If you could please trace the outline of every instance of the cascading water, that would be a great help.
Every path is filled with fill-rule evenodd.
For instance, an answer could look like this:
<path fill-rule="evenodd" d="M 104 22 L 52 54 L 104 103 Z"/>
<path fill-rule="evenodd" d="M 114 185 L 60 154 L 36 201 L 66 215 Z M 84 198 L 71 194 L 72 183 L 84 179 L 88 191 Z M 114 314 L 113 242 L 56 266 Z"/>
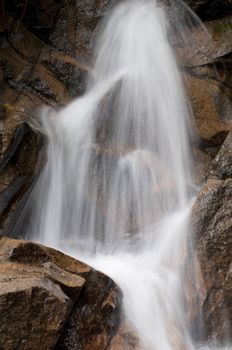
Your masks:
<path fill-rule="evenodd" d="M 48 162 L 38 185 L 38 193 L 36 197 L 38 209 L 33 220 L 33 229 L 36 236 L 50 244 L 64 244 L 68 246 L 76 242 L 83 245 L 87 252 L 92 250 L 108 252 L 125 245 L 126 238 L 138 237 L 147 226 L 169 215 L 175 209 L 184 208 L 188 201 L 188 189 L 191 183 L 189 167 L 189 147 L 187 133 L 189 115 L 185 100 L 180 77 L 172 51 L 167 38 L 167 25 L 163 9 L 148 1 L 135 1 L 121 4 L 113 13 L 110 19 L 106 24 L 98 43 L 96 60 L 88 86 L 86 94 L 53 116 L 46 113 L 43 117 L 43 123 L 49 138 Z"/>
<path fill-rule="evenodd" d="M 190 168 L 190 152 L 188 132 L 190 120 L 179 71 L 168 38 L 168 25 L 164 9 L 152 1 L 139 1 L 123 2 L 115 8 L 105 25 L 97 44 L 95 62 L 85 95 L 58 112 L 44 111 L 42 122 L 49 141 L 47 163 L 33 192 L 29 203 L 33 210 L 31 224 L 28 230 L 34 239 L 59 248 L 84 259 L 114 278 L 123 291 L 125 315 L 137 333 L 144 350 L 195 349 L 187 330 L 181 298 L 181 269 L 185 256 L 186 227 L 191 203 L 190 192 L 192 183 Z"/>

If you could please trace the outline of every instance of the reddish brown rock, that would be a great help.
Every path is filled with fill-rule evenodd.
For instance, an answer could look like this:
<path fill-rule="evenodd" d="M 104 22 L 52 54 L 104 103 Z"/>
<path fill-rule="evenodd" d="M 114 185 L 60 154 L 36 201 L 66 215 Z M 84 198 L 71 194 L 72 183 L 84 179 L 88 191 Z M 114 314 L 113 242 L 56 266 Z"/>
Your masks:
<path fill-rule="evenodd" d="M 183 42 L 179 42 L 181 43 L 175 47 L 177 55 L 180 59 L 180 63 L 186 67 L 191 67 L 198 72 L 199 67 L 207 67 L 206 65 L 214 64 L 219 60 L 223 62 L 225 57 L 231 53 L 232 49 L 231 35 L 231 31 L 232 15 L 224 18 L 217 20 L 206 22 L 202 24 L 196 20 L 197 25 L 193 26 L 190 30 L 189 35 L 186 36 L 186 41 L 183 46 Z M 213 69 L 215 75 L 220 79 L 221 70 L 216 74 L 216 66 L 214 65 Z"/>
<path fill-rule="evenodd" d="M 60 333 L 65 320 L 67 318 L 70 306 L 69 300 L 58 285 L 43 277 L 32 277 L 35 271 L 30 271 L 26 274 L 23 270 L 23 277 L 20 276 L 20 268 L 13 272 L 6 271 L 6 275 L 0 270 L 1 275 L 0 280 L 1 287 L 0 298 L 1 324 L 0 329 L 0 343 L 1 349 L 7 350 L 20 349 L 49 349 L 54 346 Z"/>
<path fill-rule="evenodd" d="M 1 151 L 1 173 L 0 180 L 1 204 L 0 208 L 2 225 L 12 231 L 9 223 L 11 216 L 32 185 L 41 167 L 38 161 L 44 139 L 29 126 L 38 117 L 34 110 L 46 102 L 54 106 L 66 103 L 72 97 L 83 92 L 84 86 L 83 82 L 90 53 L 92 33 L 109 2 L 95 0 L 72 2 L 43 1 L 35 2 L 29 0 L 24 10 L 22 2 L 16 0 L 8 3 L 4 12 L 4 30 L 12 28 L 10 37 L 2 36 L 0 52 L 0 87 L 3 92 L 0 103 L 1 123 L 0 147 Z M 44 309 L 43 299 L 51 298 L 50 313 L 55 317 L 53 306 L 58 309 L 58 319 L 64 319 L 68 312 L 72 287 L 71 273 L 90 279 L 90 283 L 78 300 L 77 309 L 73 310 L 59 343 L 60 348 L 68 349 L 77 344 L 84 349 L 103 349 L 109 345 L 109 340 L 115 331 L 117 322 L 117 317 L 110 323 L 111 311 L 118 314 L 117 288 L 99 273 L 93 272 L 89 267 L 53 250 L 27 243 L 5 243 L 1 240 L 2 247 L 11 251 L 7 268 L 15 273 L 14 264 L 17 264 L 17 269 L 20 279 L 25 272 L 26 288 L 19 283 L 19 294 L 15 293 L 14 298 L 20 309 L 27 319 L 28 315 L 35 315 L 34 298 L 31 309 L 24 308 L 20 300 L 36 293 L 37 306 L 43 311 L 37 317 L 43 317 Z M 196 240 L 196 248 L 199 261 L 194 263 L 198 285 L 189 284 L 189 302 L 192 306 L 189 317 L 192 323 L 196 323 L 200 313 L 199 305 L 203 307 L 204 326 L 208 337 L 222 339 L 225 335 L 228 329 L 223 317 L 231 312 L 229 303 L 230 285 L 229 263 L 231 222 L 230 218 L 231 206 L 231 155 L 225 143 L 211 167 L 207 184 L 199 196 L 193 211 L 193 224 Z M 198 36 L 198 41 L 204 46 L 204 50 L 193 61 L 192 52 L 185 52 L 185 64 L 188 68 L 188 86 L 200 141 L 201 162 L 197 163 L 201 172 L 201 180 L 207 169 L 211 160 L 217 153 L 231 126 L 231 17 L 206 23 L 213 40 L 208 40 L 204 32 Z M 200 14 L 205 13 L 207 18 L 216 18 L 217 14 L 228 15 L 229 1 L 218 2 L 196 1 L 191 4 Z M 126 346 L 130 349 L 136 346 L 132 341 L 128 340 L 127 332 L 120 330 L 110 344 L 115 349 Z M 93 296 L 97 298 L 97 312 L 92 317 L 92 311 L 95 305 L 92 300 L 86 314 L 82 302 Z M 96 295 L 94 278 L 106 284 L 107 294 Z M 62 322 L 55 321 L 52 325 L 56 332 L 60 332 Z M 41 327 L 41 332 L 52 332 L 45 320 L 45 329 Z M 19 338 L 25 329 L 17 323 Z M 54 332 L 47 340 L 52 343 L 57 336 Z M 70 272 L 64 281 L 61 277 L 62 271 Z M 81 338 L 76 326 L 77 320 L 83 334 Z M 54 284 L 60 286 L 54 288 L 54 296 L 50 290 Z M 49 343 L 40 343 L 46 348 Z M 13 286 L 11 281 L 7 288 Z"/>
<path fill-rule="evenodd" d="M 0 336 L 0 347 L 5 350 L 18 349 L 49 349 L 54 347 L 61 333 L 70 311 L 79 295 L 82 288 L 86 280 L 76 274 L 70 273 L 51 262 L 42 247 L 36 245 L 29 242 L 22 242 L 5 238 L 0 238 L 0 311 L 1 315 Z"/>
<path fill-rule="evenodd" d="M 231 115 L 232 105 L 230 98 L 225 94 L 221 86 L 218 82 L 188 75 L 187 78 L 187 85 L 189 94 L 198 136 L 199 136 L 202 150 L 213 157 L 217 153 L 218 149 L 224 140 L 226 135 L 230 129 L 232 124 L 232 119 Z"/>
<path fill-rule="evenodd" d="M 122 323 L 117 333 L 113 338 L 110 345 L 109 350 L 143 350 L 143 349 L 139 344 L 139 340 L 128 324 L 124 323 Z"/>
<path fill-rule="evenodd" d="M 209 79 L 203 76 L 196 76 L 188 74 L 185 81 L 192 108 L 195 125 L 196 139 L 196 146 L 194 150 L 194 171 L 197 182 L 201 184 L 203 182 L 212 160 L 216 155 L 225 139 L 232 125 L 231 110 L 232 112 L 232 103 L 230 97 L 223 88 L 222 84 L 213 79 Z"/>
<path fill-rule="evenodd" d="M 221 180 L 225 180 L 229 178 L 232 178 L 232 131 L 230 131 L 225 141 L 221 147 L 220 150 L 216 156 L 211 164 L 210 168 L 207 175 L 209 179 L 214 178 L 220 179 Z"/>
<path fill-rule="evenodd" d="M 231 17 L 224 18 L 204 23 L 206 27 L 206 31 L 202 26 L 196 26 L 192 32 L 192 41 L 181 47 L 176 47 L 176 52 L 182 66 L 185 71 L 184 76 L 185 84 L 193 112 L 194 121 L 196 126 L 197 146 L 195 150 L 195 162 L 196 176 L 200 183 L 204 182 L 204 177 L 210 165 L 211 161 L 216 155 L 225 139 L 232 125 L 232 86 L 231 63 L 232 42 L 231 41 Z"/>
<path fill-rule="evenodd" d="M 39 131 L 39 113 L 41 105 L 48 104 L 54 107 L 61 106 L 69 102 L 71 98 L 81 94 L 84 89 L 84 82 L 87 70 L 86 64 L 89 57 L 90 41 L 93 31 L 107 4 L 107 1 L 97 1 L 81 2 L 65 1 L 59 2 L 51 0 L 35 2 L 29 0 L 24 4 L 15 0 L 10 3 L 4 2 L 6 6 L 1 15 L 5 22 L 4 26 L 6 30 L 0 37 L 0 88 L 1 92 L 0 105 L 0 194 L 1 198 L 0 213 L 0 228 L 2 232 L 11 233 L 18 215 L 43 165 L 45 157 L 45 146 L 46 140 Z"/>
<path fill-rule="evenodd" d="M 232 247 L 232 221 L 231 217 L 232 207 L 231 146 L 231 131 L 217 156 L 213 162 L 208 176 L 208 180 L 198 196 L 193 208 L 191 221 L 193 233 L 195 255 L 193 265 L 195 268 L 197 286 L 192 285 L 192 289 L 189 294 L 191 301 L 192 308 L 190 312 L 190 317 L 195 328 L 196 333 L 200 331 L 200 336 L 205 340 L 213 340 L 224 342 L 231 338 L 232 312 L 231 296 L 232 294 L 232 272 L 231 267 L 232 259 L 231 255 Z M 196 330 L 199 325 L 200 329 Z M 201 318 L 202 323 L 199 323 Z"/>
<path fill-rule="evenodd" d="M 87 350 L 101 350 L 108 349 L 111 339 L 115 334 L 119 324 L 120 315 L 120 311 L 119 307 L 120 303 L 120 294 L 118 289 L 114 283 L 106 276 L 95 271 L 93 274 L 91 271 L 88 275 L 88 283 L 83 290 L 72 311 L 63 333 L 56 347 L 57 350 L 76 350 L 80 349 Z"/>
<path fill-rule="evenodd" d="M 0 311 L 1 315 L 0 334 L 0 348 L 4 350 L 23 349 L 80 349 L 84 350 L 97 349 L 106 349 L 117 330 L 120 317 L 121 294 L 118 288 L 110 278 L 99 272 L 94 270 L 89 266 L 53 249 L 38 245 L 28 241 L 21 241 L 2 237 L 0 241 Z"/>

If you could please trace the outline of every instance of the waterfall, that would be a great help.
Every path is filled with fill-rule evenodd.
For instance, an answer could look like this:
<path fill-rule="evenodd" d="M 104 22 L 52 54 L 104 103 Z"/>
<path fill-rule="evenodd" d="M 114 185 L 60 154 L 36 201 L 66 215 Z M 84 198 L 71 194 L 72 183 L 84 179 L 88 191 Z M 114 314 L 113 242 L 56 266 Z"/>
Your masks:
<path fill-rule="evenodd" d="M 187 130 L 190 122 L 189 113 L 184 96 L 182 83 L 175 59 L 167 37 L 167 23 L 164 10 L 152 1 L 135 1 L 123 3 L 116 7 L 103 29 L 96 47 L 95 61 L 85 95 L 57 113 L 43 112 L 43 124 L 49 139 L 48 154 L 48 161 L 37 186 L 36 207 L 32 230 L 37 238 L 49 244 L 68 247 L 76 245 L 82 250 L 108 253 L 123 249 L 127 246 L 140 246 L 139 240 L 144 238 L 147 227 L 169 216 L 173 211 L 185 208 L 189 198 L 188 194 L 191 184 L 189 145 Z"/>
<path fill-rule="evenodd" d="M 186 256 L 187 228 L 193 182 L 190 169 L 191 155 L 188 131 L 191 127 L 190 112 L 185 98 L 181 76 L 169 40 L 170 30 L 165 9 L 152 1 L 135 0 L 120 3 L 103 23 L 96 46 L 93 65 L 85 94 L 60 111 L 43 110 L 42 123 L 48 139 L 47 162 L 31 196 L 32 217 L 28 231 L 33 239 L 61 249 L 87 261 L 112 277 L 120 286 L 124 295 L 124 314 L 139 337 L 141 347 L 146 350 L 195 349 L 186 325 L 183 307 L 181 280 L 181 272 Z"/>

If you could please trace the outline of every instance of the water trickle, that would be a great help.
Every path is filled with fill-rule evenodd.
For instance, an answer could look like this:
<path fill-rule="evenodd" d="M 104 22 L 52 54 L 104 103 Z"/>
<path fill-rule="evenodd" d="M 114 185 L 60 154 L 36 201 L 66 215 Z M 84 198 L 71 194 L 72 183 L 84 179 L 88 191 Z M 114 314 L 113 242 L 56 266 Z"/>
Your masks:
<path fill-rule="evenodd" d="M 114 278 L 123 291 L 125 314 L 137 332 L 142 346 L 145 350 L 193 349 L 182 307 L 181 268 L 184 262 L 188 214 L 191 201 L 190 190 L 192 183 L 190 167 L 191 160 L 188 131 L 191 123 L 177 64 L 168 39 L 168 26 L 165 10 L 153 1 L 136 1 L 123 2 L 115 8 L 103 27 L 96 46 L 95 61 L 85 94 L 58 112 L 43 111 L 42 122 L 49 141 L 47 163 L 33 192 L 30 202 L 33 208 L 32 223 L 28 231 L 33 233 L 33 238 L 83 258 Z"/>

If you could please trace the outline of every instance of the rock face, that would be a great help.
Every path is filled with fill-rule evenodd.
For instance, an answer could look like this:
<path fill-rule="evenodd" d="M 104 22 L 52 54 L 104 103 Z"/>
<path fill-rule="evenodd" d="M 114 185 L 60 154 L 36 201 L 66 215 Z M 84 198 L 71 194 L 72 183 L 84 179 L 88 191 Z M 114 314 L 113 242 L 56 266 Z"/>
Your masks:
<path fill-rule="evenodd" d="M 84 292 L 77 301 L 71 313 L 67 322 L 63 333 L 55 349 L 73 350 L 78 349 L 84 349 L 89 350 L 94 349 L 98 350 L 107 349 L 110 344 L 112 335 L 114 334 L 119 324 L 119 291 L 117 288 L 108 277 L 102 274 L 94 272 L 88 275 L 88 283 L 85 287 Z"/>
<path fill-rule="evenodd" d="M 0 333 L 0 348 L 4 350 L 23 349 L 78 349 L 82 350 L 97 349 L 106 350 L 117 330 L 120 319 L 120 310 L 121 294 L 118 288 L 110 278 L 91 268 L 87 265 L 52 249 L 26 241 L 20 241 L 1 237 L 0 242 L 0 312 L 1 316 Z"/>
<path fill-rule="evenodd" d="M 54 0 L 44 1 L 34 1 L 30 0 L 25 3 L 18 0 L 14 0 L 10 2 L 2 1 L 0 13 L 2 25 L 0 29 L 0 87 L 3 92 L 0 101 L 0 115 L 1 119 L 0 128 L 0 194 L 3 199 L 3 203 L 0 207 L 0 225 L 3 233 L 11 233 L 16 219 L 44 163 L 46 138 L 41 134 L 39 119 L 41 105 L 47 104 L 55 107 L 64 105 L 83 92 L 89 64 L 94 31 L 98 22 L 109 7 L 115 4 L 116 0 L 97 0 L 79 1 L 63 0 L 58 2 Z M 213 45 L 207 48 L 206 55 L 197 54 L 198 62 L 192 63 L 186 51 L 184 63 L 187 68 L 186 84 L 193 107 L 193 112 L 197 126 L 197 132 L 200 138 L 197 165 L 203 174 L 226 137 L 231 124 L 231 57 L 231 34 L 230 1 L 189 1 L 189 5 L 200 14 L 204 12 L 203 19 L 217 19 L 206 23 L 213 39 Z M 204 44 L 204 51 L 208 44 L 200 36 L 199 41 Z M 219 70 L 215 74 L 215 67 Z M 227 18 L 222 18 L 225 14 Z"/>
<path fill-rule="evenodd" d="M 123 322 L 122 323 L 119 328 L 117 333 L 113 338 L 111 342 L 109 350 L 143 350 L 143 349 L 139 344 L 139 339 L 136 337 L 135 332 L 133 332 L 131 328 L 127 323 Z"/>
<path fill-rule="evenodd" d="M 113 0 L 72 0 L 25 1 L 0 1 L 0 197 L 0 231 L 12 234 L 12 226 L 45 161 L 46 138 L 42 135 L 38 116 L 42 105 L 47 104 L 53 107 L 62 106 L 83 92 L 90 59 L 91 42 L 97 23 Z M 194 330 L 200 324 L 206 340 L 216 339 L 223 342 L 230 336 L 229 327 L 232 323 L 231 292 L 231 277 L 232 225 L 231 221 L 232 191 L 232 138 L 231 134 L 232 110 L 232 68 L 231 64 L 232 50 L 231 32 L 232 28 L 232 1 L 185 0 L 204 21 L 211 36 L 210 40 L 205 33 L 197 33 L 197 39 L 204 50 L 193 57 L 191 49 L 181 48 L 180 54 L 187 90 L 191 101 L 198 140 L 196 163 L 201 182 L 207 172 L 207 182 L 201 191 L 193 208 L 192 221 L 195 254 L 193 262 L 198 281 L 198 286 L 188 283 L 189 318 Z M 53 250 L 32 243 L 0 238 L 0 349 L 55 349 L 101 350 L 135 349 L 139 348 L 135 338 L 123 326 L 117 330 L 120 293 L 114 283 L 107 277 L 84 264 Z"/>
<path fill-rule="evenodd" d="M 232 309 L 231 299 L 232 291 L 232 277 L 231 262 L 232 240 L 232 221 L 231 217 L 232 207 L 232 132 L 230 132 L 216 157 L 212 163 L 207 179 L 206 183 L 199 195 L 194 205 L 192 213 L 192 226 L 195 252 L 201 271 L 200 282 L 195 297 L 200 299 L 198 305 L 202 309 L 194 317 L 196 324 L 202 317 L 203 326 L 201 335 L 207 338 L 202 340 L 215 340 L 225 342 L 231 339 Z"/>
<path fill-rule="evenodd" d="M 232 4 L 230 0 L 224 0 L 220 1 L 216 0 L 187 0 L 186 2 L 200 17 L 200 18 L 204 20 L 209 19 L 221 18 L 229 15 L 232 14 Z"/>
<path fill-rule="evenodd" d="M 88 58 L 90 35 L 103 10 L 103 2 L 99 2 L 95 7 L 95 2 L 89 2 L 88 7 L 86 3 L 75 5 L 74 1 L 41 1 L 37 2 L 31 1 L 25 3 L 16 0 L 9 2 L 1 1 L 0 22 L 4 25 L 0 29 L 0 88 L 1 92 L 0 103 L 0 193 L 2 201 L 0 207 L 0 231 L 10 234 L 14 222 L 26 198 L 44 163 L 44 146 L 47 139 L 41 134 L 39 117 L 41 106 L 47 104 L 54 107 L 64 105 L 73 97 L 83 92 L 85 75 L 87 70 L 86 65 Z M 86 28 L 88 28 L 88 37 L 84 35 Z"/>
<path fill-rule="evenodd" d="M 202 44 L 201 49 L 199 46 L 199 51 L 194 56 L 187 47 L 176 51 L 181 58 L 181 62 L 185 65 L 184 79 L 187 92 L 190 100 L 196 128 L 197 141 L 197 161 L 196 165 L 198 176 L 201 171 L 201 182 L 204 181 L 204 177 L 212 161 L 218 152 L 228 133 L 232 125 L 232 80 L 230 59 L 232 50 L 231 35 L 231 16 L 223 19 L 206 22 L 204 23 L 208 31 L 209 37 L 203 30 L 196 34 L 197 42 Z"/>

